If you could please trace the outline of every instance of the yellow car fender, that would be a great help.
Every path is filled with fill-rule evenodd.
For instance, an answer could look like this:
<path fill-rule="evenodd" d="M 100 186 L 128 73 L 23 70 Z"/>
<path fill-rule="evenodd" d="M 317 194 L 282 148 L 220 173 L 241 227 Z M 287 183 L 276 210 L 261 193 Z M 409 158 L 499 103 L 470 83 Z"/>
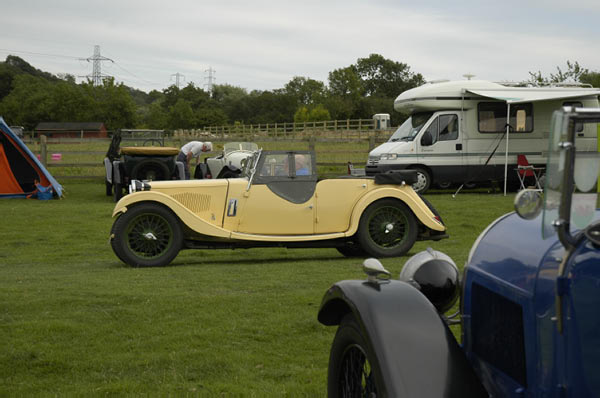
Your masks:
<path fill-rule="evenodd" d="M 390 188 L 378 188 L 367 193 L 357 202 L 352 212 L 350 228 L 346 234 L 347 237 L 355 234 L 358 229 L 361 216 L 365 209 L 372 203 L 380 199 L 389 198 L 397 199 L 405 203 L 412 211 L 418 220 L 426 226 L 435 231 L 445 231 L 445 227 L 442 223 L 435 219 L 435 216 L 419 196 L 411 189 L 401 189 L 389 187 Z"/>
<path fill-rule="evenodd" d="M 144 192 L 138 192 L 130 194 L 122 198 L 115 206 L 113 213 L 113 217 L 126 212 L 128 207 L 143 202 L 157 202 L 164 205 L 176 214 L 179 219 L 189 228 L 200 234 L 216 237 L 230 238 L 231 232 L 207 222 L 197 216 L 180 203 L 171 197 L 163 193 L 155 191 L 146 191 Z"/>

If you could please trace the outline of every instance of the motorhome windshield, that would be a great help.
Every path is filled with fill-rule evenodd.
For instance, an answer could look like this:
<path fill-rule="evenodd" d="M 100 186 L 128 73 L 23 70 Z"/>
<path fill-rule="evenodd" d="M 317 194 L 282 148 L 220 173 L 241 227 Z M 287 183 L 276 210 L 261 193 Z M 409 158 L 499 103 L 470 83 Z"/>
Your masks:
<path fill-rule="evenodd" d="M 433 114 L 430 112 L 423 113 L 416 113 L 412 115 L 400 126 L 398 128 L 390 138 L 388 142 L 405 141 L 413 141 L 418 133 L 426 122 L 427 122 Z"/>

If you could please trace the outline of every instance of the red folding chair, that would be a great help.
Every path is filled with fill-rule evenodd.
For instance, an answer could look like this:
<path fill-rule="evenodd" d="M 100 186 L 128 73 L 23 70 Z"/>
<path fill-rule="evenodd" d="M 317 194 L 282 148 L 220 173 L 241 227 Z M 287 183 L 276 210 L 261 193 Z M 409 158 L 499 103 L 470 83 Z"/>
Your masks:
<path fill-rule="evenodd" d="M 517 167 L 516 171 L 519 178 L 520 184 L 520 189 L 526 189 L 525 183 L 527 177 L 533 177 L 535 182 L 535 186 L 537 189 L 541 189 L 537 173 L 536 172 L 536 168 L 528 162 L 527 157 L 523 154 L 519 154 L 517 157 Z"/>

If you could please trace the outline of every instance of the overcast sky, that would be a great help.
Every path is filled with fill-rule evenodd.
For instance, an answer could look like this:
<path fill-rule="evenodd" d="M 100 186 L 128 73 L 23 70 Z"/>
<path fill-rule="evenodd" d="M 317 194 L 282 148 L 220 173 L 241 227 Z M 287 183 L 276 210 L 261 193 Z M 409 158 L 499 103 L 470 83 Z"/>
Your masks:
<path fill-rule="evenodd" d="M 146 91 L 163 89 L 175 83 L 174 73 L 180 73 L 182 85 L 193 81 L 197 87 L 206 87 L 209 67 L 214 69 L 215 84 L 230 84 L 252 90 L 270 90 L 282 87 L 296 75 L 326 82 L 329 72 L 355 63 L 357 59 L 376 53 L 392 60 L 408 64 L 413 72 L 421 73 L 426 80 L 463 79 L 463 74 L 472 73 L 479 79 L 498 81 L 520 81 L 529 79 L 529 71 L 540 71 L 545 75 L 556 71 L 556 65 L 566 69 L 566 60 L 578 61 L 580 65 L 593 71 L 600 71 L 600 0 L 584 0 L 570 2 L 551 0 L 458 1 L 346 0 L 342 1 L 314 0 L 293 1 L 257 0 L 248 1 L 160 0 L 112 0 L 92 2 L 77 0 L 2 0 L 2 32 L 0 36 L 0 60 L 10 54 L 17 55 L 39 69 L 56 74 L 68 73 L 78 77 L 92 74 L 92 63 L 82 60 L 93 55 L 95 45 L 100 45 L 102 55 L 115 61 L 102 63 L 102 72 L 130 86 Z"/>

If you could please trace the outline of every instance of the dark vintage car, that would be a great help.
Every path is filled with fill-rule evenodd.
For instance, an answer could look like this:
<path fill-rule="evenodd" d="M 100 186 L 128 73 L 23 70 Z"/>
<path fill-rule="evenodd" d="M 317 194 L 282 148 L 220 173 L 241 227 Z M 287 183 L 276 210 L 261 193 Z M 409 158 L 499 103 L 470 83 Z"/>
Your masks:
<path fill-rule="evenodd" d="M 132 180 L 149 181 L 180 180 L 185 179 L 184 163 L 175 161 L 180 149 L 173 147 L 164 147 L 162 141 L 154 139 L 146 140 L 145 144 L 159 144 L 159 146 L 121 147 L 121 132 L 115 132 L 112 139 L 104 161 L 106 176 L 105 175 L 106 196 L 114 195 L 115 202 L 121 198 Z"/>
<path fill-rule="evenodd" d="M 524 189 L 515 198 L 516 212 L 500 217 L 483 231 L 472 247 L 460 283 L 458 270 L 450 258 L 433 250 L 420 253 L 407 261 L 398 280 L 391 280 L 388 273 L 375 258 L 366 260 L 363 267 L 369 276 L 366 281 L 344 281 L 334 284 L 325 294 L 318 316 L 319 321 L 326 325 L 339 325 L 331 348 L 328 379 L 328 394 L 334 397 L 600 397 L 600 213 L 597 209 L 599 164 L 598 138 L 578 137 L 577 130 L 582 123 L 600 123 L 600 109 L 577 109 L 568 107 L 554 113 L 552 121 L 544 192 Z M 461 343 L 457 341 L 448 326 L 452 323 L 461 323 Z M 453 316 L 445 316 L 460 295 L 460 310 Z"/>

